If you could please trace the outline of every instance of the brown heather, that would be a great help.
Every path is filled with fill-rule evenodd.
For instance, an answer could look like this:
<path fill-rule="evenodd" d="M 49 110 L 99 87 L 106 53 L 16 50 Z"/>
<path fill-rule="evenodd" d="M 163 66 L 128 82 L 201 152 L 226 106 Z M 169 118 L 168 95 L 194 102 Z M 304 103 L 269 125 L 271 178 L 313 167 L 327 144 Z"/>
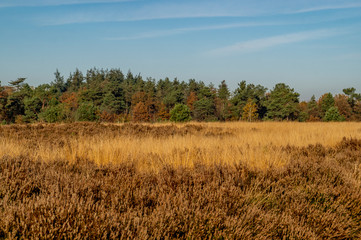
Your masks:
<path fill-rule="evenodd" d="M 361 139 L 361 125 L 357 123 L 205 123 L 142 125 L 138 124 L 110 125 L 87 123 L 76 123 L 59 125 L 14 125 L 0 127 L 0 239 L 24 238 L 29 239 L 171 239 L 175 238 L 184 239 L 361 239 Z"/>

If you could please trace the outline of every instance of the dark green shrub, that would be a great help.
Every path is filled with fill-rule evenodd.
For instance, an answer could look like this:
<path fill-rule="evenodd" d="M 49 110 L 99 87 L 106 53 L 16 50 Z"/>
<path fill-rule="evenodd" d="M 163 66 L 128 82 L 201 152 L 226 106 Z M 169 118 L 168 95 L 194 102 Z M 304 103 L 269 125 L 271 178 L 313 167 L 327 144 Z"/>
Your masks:
<path fill-rule="evenodd" d="M 64 106 L 56 101 L 56 102 L 51 101 L 48 107 L 39 114 L 39 119 L 46 122 L 51 123 L 59 122 L 64 120 L 65 118 L 65 111 Z"/>
<path fill-rule="evenodd" d="M 82 103 L 77 110 L 76 115 L 76 120 L 79 121 L 94 121 L 98 120 L 99 116 L 97 114 L 98 110 L 96 106 L 94 106 L 94 104 L 90 102 L 85 102 L 87 103 Z"/>
<path fill-rule="evenodd" d="M 183 104 L 176 104 L 174 108 L 170 111 L 170 120 L 176 122 L 183 122 L 190 121 L 191 119 L 191 112 L 188 106 L 187 106 Z"/>

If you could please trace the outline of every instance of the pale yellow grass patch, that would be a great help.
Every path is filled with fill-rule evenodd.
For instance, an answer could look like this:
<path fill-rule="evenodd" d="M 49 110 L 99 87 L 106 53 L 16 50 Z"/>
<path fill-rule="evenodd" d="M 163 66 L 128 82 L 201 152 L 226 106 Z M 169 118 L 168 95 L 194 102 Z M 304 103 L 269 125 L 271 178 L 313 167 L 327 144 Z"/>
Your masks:
<path fill-rule="evenodd" d="M 86 159 L 100 164 L 117 163 L 135 163 L 140 169 L 154 171 L 166 165 L 191 167 L 198 163 L 207 164 L 227 164 L 231 165 L 242 162 L 252 167 L 264 169 L 270 166 L 282 166 L 291 158 L 282 148 L 288 145 L 299 147 L 319 143 L 325 146 L 333 146 L 341 141 L 344 137 L 361 139 L 361 123 L 350 122 L 336 123 L 308 123 L 286 122 L 262 122 L 256 123 L 233 122 L 229 123 L 190 123 L 210 128 L 210 132 L 215 128 L 223 129 L 232 134 L 224 135 L 211 135 L 193 134 L 168 136 L 159 138 L 152 136 L 125 136 L 121 135 L 110 137 L 105 134 L 97 137 L 85 136 L 71 137 L 64 139 L 64 146 L 50 147 L 44 142 L 36 142 L 33 147 L 26 146 L 20 141 L 5 139 L 0 136 L 0 156 L 8 155 L 13 156 L 25 155 L 35 159 L 50 161 L 58 159 L 65 159 L 73 163 L 79 159 Z M 176 124 L 181 129 L 185 124 Z"/>

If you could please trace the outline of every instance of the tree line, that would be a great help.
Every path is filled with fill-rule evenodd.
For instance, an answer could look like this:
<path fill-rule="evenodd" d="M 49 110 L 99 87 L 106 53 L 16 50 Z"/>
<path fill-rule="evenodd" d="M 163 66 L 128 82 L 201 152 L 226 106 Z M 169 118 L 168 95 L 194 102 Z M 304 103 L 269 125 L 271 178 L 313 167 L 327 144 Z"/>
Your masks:
<path fill-rule="evenodd" d="M 269 90 L 263 86 L 250 84 L 245 81 L 241 81 L 232 93 L 224 80 L 217 86 L 192 79 L 187 82 L 168 78 L 157 80 L 150 78 L 144 79 L 139 75 L 134 75 L 129 71 L 125 76 L 120 69 L 88 69 L 85 75 L 77 69 L 66 79 L 56 70 L 52 83 L 31 87 L 23 77 L 9 82 L 9 86 L 2 86 L 0 81 L 0 120 L 1 124 L 44 122 L 52 123 L 57 122 L 90 121 L 117 122 L 124 122 L 133 121 L 137 122 L 186 121 L 192 120 L 201 121 L 260 121 L 264 120 L 285 121 L 361 121 L 361 94 L 357 93 L 355 88 L 343 88 L 343 94 L 332 95 L 331 93 L 325 93 L 317 100 L 314 95 L 309 101 L 299 101 L 299 94 L 291 87 L 283 83 L 279 83 Z"/>

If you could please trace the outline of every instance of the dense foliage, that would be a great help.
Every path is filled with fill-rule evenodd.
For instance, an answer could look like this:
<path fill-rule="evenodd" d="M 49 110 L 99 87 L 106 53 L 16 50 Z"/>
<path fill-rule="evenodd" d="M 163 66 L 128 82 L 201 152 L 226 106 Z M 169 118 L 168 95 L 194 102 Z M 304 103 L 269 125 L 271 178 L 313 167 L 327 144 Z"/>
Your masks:
<path fill-rule="evenodd" d="M 202 82 L 191 79 L 187 82 L 165 78 L 157 81 L 151 78 L 144 79 L 139 75 L 134 76 L 130 71 L 125 75 L 118 69 L 105 70 L 93 68 L 87 71 L 85 75 L 77 69 L 66 79 L 56 70 L 54 80 L 49 84 L 44 84 L 34 87 L 28 85 L 24 77 L 10 82 L 8 87 L 0 85 L 0 120 L 3 124 L 10 123 L 28 123 L 40 121 L 49 123 L 58 122 L 89 121 L 122 122 L 131 121 L 141 122 L 174 121 L 183 121 L 191 119 L 198 121 L 229 121 L 236 120 L 255 121 L 264 120 L 323 121 L 361 121 L 361 94 L 356 93 L 356 88 L 349 88 L 343 89 L 343 93 L 334 96 L 330 93 L 324 94 L 317 102 L 314 96 L 307 102 L 300 102 L 298 93 L 291 87 L 283 83 L 276 84 L 274 88 L 267 93 L 267 88 L 260 85 L 247 84 L 245 80 L 240 82 L 237 88 L 231 93 L 224 79 L 218 87 L 211 84 L 206 85 Z M 177 106 L 183 106 L 182 112 L 186 111 L 190 115 L 180 120 L 175 114 L 179 109 L 172 110 Z"/>

